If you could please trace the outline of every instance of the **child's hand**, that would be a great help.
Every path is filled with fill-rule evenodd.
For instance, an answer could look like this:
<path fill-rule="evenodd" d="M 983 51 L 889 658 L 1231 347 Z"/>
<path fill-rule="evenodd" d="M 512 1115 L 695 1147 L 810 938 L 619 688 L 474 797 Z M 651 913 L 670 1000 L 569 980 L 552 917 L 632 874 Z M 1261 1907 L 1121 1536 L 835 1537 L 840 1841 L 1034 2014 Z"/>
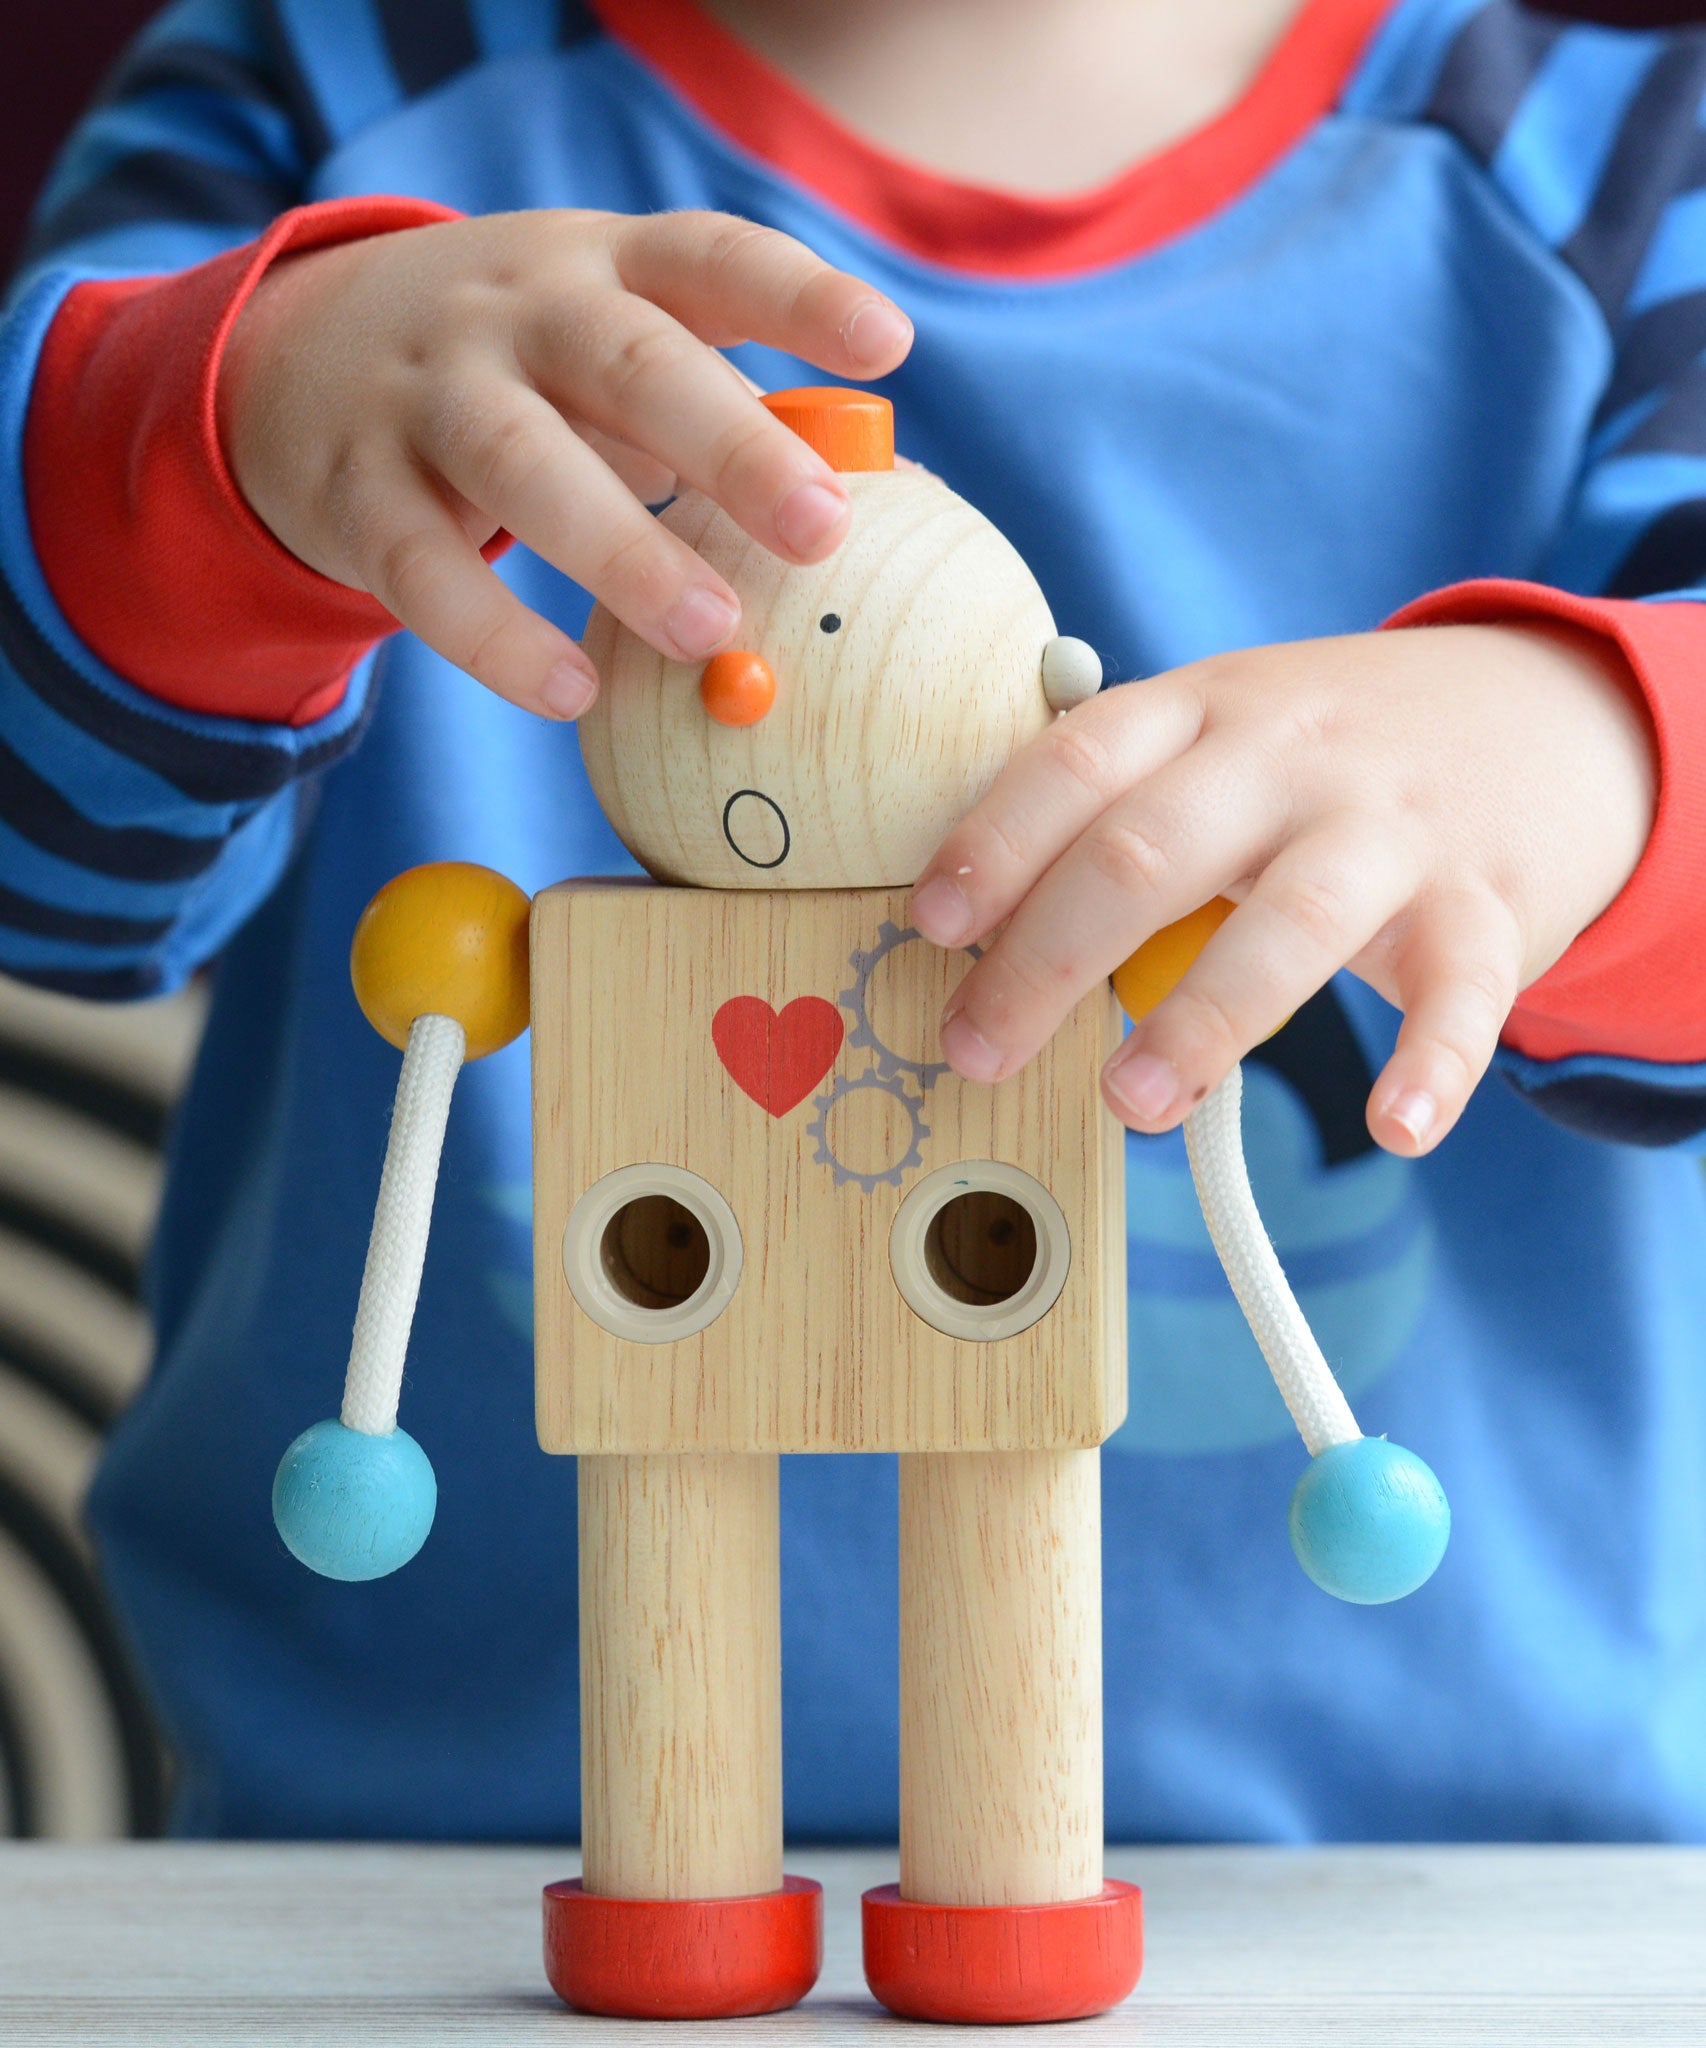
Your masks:
<path fill-rule="evenodd" d="M 328 577 L 373 594 L 419 638 L 502 696 L 550 716 L 577 717 L 596 693 L 597 677 L 578 645 L 511 595 L 477 551 L 502 527 L 593 593 L 641 637 L 671 657 L 699 661 L 731 637 L 740 614 L 734 592 L 644 509 L 686 482 L 705 491 L 762 544 L 794 562 L 816 562 L 840 543 L 848 519 L 848 494 L 834 470 L 767 411 L 717 348 L 754 338 L 845 377 L 870 378 L 894 368 L 910 346 L 910 324 L 887 299 L 786 236 L 720 214 L 682 213 L 641 218 L 544 210 L 427 226 L 299 256 L 270 272 L 238 319 L 223 362 L 218 400 L 221 441 L 245 499 L 285 548 Z"/>
<path fill-rule="evenodd" d="M 1179 985 L 1126 1039 L 1103 1073 L 1105 1100 L 1128 1125 L 1157 1131 L 1175 1124 L 1254 1046 L 1346 964 L 1406 1013 L 1396 1047 L 1369 1100 L 1370 1132 L 1391 1151 L 1427 1151 L 1453 1124 L 1489 1061 L 1513 1001 L 1620 892 L 1642 854 L 1657 802 L 1653 740 L 1617 652 L 1565 627 L 1444 626 L 1277 646 L 1226 655 L 1105 693 L 1066 715 L 1018 757 L 920 876 L 911 915 L 929 939 L 962 946 L 1011 921 L 962 982 L 943 1020 L 943 1053 L 967 1079 L 998 1080 L 1031 1058 L 1085 992 L 1156 931 L 1221 893 L 1242 899 Z"/>

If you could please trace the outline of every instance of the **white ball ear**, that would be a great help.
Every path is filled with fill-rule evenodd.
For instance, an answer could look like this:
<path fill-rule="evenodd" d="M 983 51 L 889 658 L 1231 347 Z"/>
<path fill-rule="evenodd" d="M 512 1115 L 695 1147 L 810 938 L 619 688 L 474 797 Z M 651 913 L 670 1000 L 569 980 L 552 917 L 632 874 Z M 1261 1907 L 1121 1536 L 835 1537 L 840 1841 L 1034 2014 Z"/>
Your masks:
<path fill-rule="evenodd" d="M 1045 699 L 1056 712 L 1068 710 L 1094 696 L 1100 689 L 1103 678 L 1102 662 L 1094 649 L 1080 638 L 1060 636 L 1049 641 L 1042 652 L 1041 673 Z"/>

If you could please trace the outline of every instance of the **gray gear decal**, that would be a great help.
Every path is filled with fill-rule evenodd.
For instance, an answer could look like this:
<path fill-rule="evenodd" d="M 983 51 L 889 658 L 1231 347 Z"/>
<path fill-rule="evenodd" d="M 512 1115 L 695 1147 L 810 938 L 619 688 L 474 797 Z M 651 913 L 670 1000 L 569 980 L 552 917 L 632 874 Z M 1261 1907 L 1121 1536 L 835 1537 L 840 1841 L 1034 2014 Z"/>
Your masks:
<path fill-rule="evenodd" d="M 880 926 L 876 945 L 868 951 L 854 950 L 849 963 L 857 978 L 854 986 L 841 992 L 837 1000 L 855 1019 L 846 1036 L 846 1044 L 869 1049 L 875 1057 L 877 1073 L 887 1082 L 912 1077 L 923 1095 L 950 1069 L 946 1061 L 927 1062 L 907 1058 L 881 1042 L 868 1018 L 867 993 L 871 975 L 882 959 L 908 942 L 923 942 L 916 928 L 900 928 L 886 919 Z M 971 946 L 962 949 L 974 959 L 981 958 L 981 947 Z"/>
<path fill-rule="evenodd" d="M 922 1165 L 922 1141 L 929 1136 L 929 1127 L 923 1120 L 921 1099 L 914 1098 L 897 1077 L 885 1077 L 873 1068 L 857 1076 L 836 1078 L 826 1093 L 813 1098 L 816 1115 L 807 1129 L 816 1142 L 815 1161 L 830 1166 L 835 1185 L 856 1184 L 867 1194 L 880 1185 L 900 1186 L 904 1174 Z M 868 1173 L 849 1167 L 834 1154 L 828 1139 L 828 1119 L 833 1106 L 850 1094 L 872 1089 L 885 1093 L 903 1105 L 911 1121 L 911 1138 L 906 1152 L 886 1169 Z"/>

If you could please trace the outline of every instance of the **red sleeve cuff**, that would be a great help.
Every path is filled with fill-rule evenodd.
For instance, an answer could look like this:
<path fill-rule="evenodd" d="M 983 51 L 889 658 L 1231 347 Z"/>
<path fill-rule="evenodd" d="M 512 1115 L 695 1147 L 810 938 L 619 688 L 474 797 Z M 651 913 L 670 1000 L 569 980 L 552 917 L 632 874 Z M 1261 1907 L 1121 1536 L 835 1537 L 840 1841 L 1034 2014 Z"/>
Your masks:
<path fill-rule="evenodd" d="M 1524 991 L 1503 1032 L 1504 1042 L 1528 1057 L 1552 1061 L 1582 1052 L 1685 1065 L 1706 1060 L 1706 604 L 1681 601 L 1654 603 L 1586 597 L 1518 581 L 1488 579 L 1452 586 L 1410 604 L 1385 623 L 1390 627 L 1555 620 L 1602 635 L 1620 648 L 1651 720 L 1659 752 L 1660 784 L 1655 823 L 1641 861 L 1620 895 L 1545 975 Z"/>
<path fill-rule="evenodd" d="M 319 575 L 286 551 L 247 507 L 225 463 L 216 427 L 215 386 L 223 349 L 236 317 L 268 267 L 285 254 L 460 217 L 449 209 L 409 198 L 363 197 L 308 206 L 282 215 L 260 239 L 179 275 L 83 283 L 70 291 L 47 335 L 33 388 L 23 454 L 32 537 L 49 587 L 72 629 L 105 664 L 150 694 L 188 711 L 303 726 L 336 708 L 355 663 L 397 623 L 376 600 Z"/>

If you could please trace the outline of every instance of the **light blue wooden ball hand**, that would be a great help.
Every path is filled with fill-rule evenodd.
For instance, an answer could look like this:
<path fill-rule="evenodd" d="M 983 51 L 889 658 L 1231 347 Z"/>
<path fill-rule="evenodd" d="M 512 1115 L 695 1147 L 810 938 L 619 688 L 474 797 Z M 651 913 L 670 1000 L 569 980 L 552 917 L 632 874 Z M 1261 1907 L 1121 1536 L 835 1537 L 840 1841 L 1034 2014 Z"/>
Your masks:
<path fill-rule="evenodd" d="M 304 1430 L 283 1455 L 272 1490 L 275 1525 L 291 1553 L 316 1573 L 340 1581 L 365 1581 L 386 1575 L 410 1561 L 427 1538 L 436 1511 L 437 1485 L 426 1452 L 396 1423 L 403 1371 L 427 1248 L 435 1187 L 455 1082 L 463 1064 L 512 1041 L 528 1024 L 528 897 L 497 873 L 468 863 L 439 863 L 407 871 L 385 887 L 363 913 L 352 948 L 352 983 L 367 1020 L 404 1053 L 349 1357 L 341 1414 Z"/>
<path fill-rule="evenodd" d="M 1303 1314 L 1260 1219 L 1240 1141 L 1241 1067 L 1237 1067 L 1185 1120 L 1187 1154 L 1207 1226 L 1228 1281 L 1312 1459 L 1292 1495 L 1288 1526 L 1294 1551 L 1311 1580 L 1341 1600 L 1374 1605 L 1401 1598 L 1424 1584 L 1440 1563 L 1449 1539 L 1450 1509 L 1436 1476 L 1420 1458 L 1384 1439 L 1363 1436 Z M 1233 906 L 1219 900 L 1148 941 L 1114 976 L 1115 993 L 1135 1023 L 1171 989 Z"/>

